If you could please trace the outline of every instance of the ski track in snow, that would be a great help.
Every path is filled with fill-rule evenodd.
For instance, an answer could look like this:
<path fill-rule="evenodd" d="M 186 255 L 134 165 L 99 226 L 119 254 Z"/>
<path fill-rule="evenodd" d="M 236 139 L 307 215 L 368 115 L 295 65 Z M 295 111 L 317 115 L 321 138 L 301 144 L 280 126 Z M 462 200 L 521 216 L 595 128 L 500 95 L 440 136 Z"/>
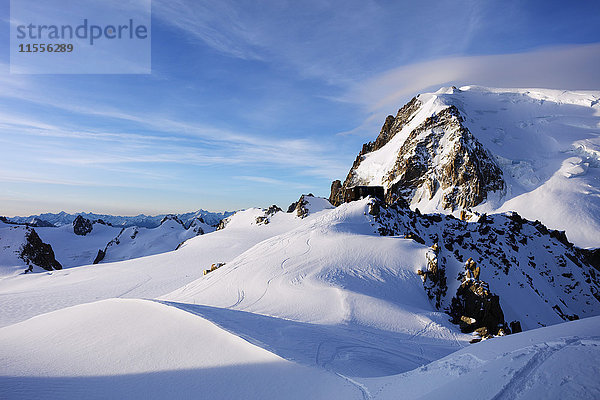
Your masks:
<path fill-rule="evenodd" d="M 152 278 L 151 276 L 146 274 L 146 278 L 142 281 L 135 285 L 130 289 L 114 297 L 121 298 L 132 292 L 141 287 L 152 280 Z"/>
<path fill-rule="evenodd" d="M 336 373 L 336 375 L 344 379 L 348 382 L 356 387 L 361 391 L 363 398 L 363 400 L 372 400 L 373 398 L 370 392 L 367 387 L 359 382 L 339 373 Z"/>
<path fill-rule="evenodd" d="M 246 311 L 158 300 L 151 300 L 162 304 L 173 307 L 204 318 L 223 329 L 251 343 L 274 353 L 285 359 L 309 366 L 317 366 L 332 372 L 350 376 L 380 376 L 407 371 L 428 363 L 437 358 L 431 354 L 431 347 L 427 354 L 423 354 L 422 346 L 412 340 L 403 339 L 396 335 L 359 327 L 331 326 L 305 323 L 269 316 L 251 313 Z M 440 347 L 441 354 L 450 352 Z"/>
<path fill-rule="evenodd" d="M 563 343 L 543 343 L 539 345 L 533 346 L 532 351 L 534 353 L 530 359 L 523 367 L 516 371 L 510 379 L 504 386 L 491 400 L 513 400 L 519 398 L 521 393 L 524 392 L 524 388 L 528 385 L 536 371 L 541 368 L 550 357 L 568 347 L 586 346 L 579 337 L 565 339 Z M 600 337 L 593 337 L 585 339 L 595 341 L 600 346 Z"/>

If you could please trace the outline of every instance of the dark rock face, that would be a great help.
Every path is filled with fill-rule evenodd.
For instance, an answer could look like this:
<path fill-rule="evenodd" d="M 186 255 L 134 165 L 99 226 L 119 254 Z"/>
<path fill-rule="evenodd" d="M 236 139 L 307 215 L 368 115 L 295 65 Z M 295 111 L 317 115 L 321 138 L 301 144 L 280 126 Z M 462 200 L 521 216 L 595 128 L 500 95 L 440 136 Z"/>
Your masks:
<path fill-rule="evenodd" d="M 307 202 L 306 197 L 314 197 L 311 192 L 310 194 L 306 195 L 301 195 L 301 196 L 297 202 L 292 203 L 288 209 L 287 213 L 295 212 L 297 216 L 301 218 L 305 218 L 309 214 L 309 210 L 305 206 L 308 205 L 308 200 Z"/>
<path fill-rule="evenodd" d="M 522 328 L 520 322 L 518 321 L 512 321 L 510 324 L 510 329 L 513 334 L 522 332 Z"/>
<path fill-rule="evenodd" d="M 600 271 L 600 248 L 595 248 L 597 249 L 577 249 L 579 253 L 584 260 L 595 268 L 599 271 Z"/>
<path fill-rule="evenodd" d="M 97 264 L 101 262 L 104 258 L 106 254 L 104 250 L 99 249 L 96 257 L 93 262 L 93 264 Z"/>
<path fill-rule="evenodd" d="M 384 179 L 388 185 L 388 195 L 391 199 L 395 196 L 413 199 L 418 189 L 424 190 L 429 199 L 433 198 L 439 189 L 443 191 L 442 204 L 444 209 L 470 208 L 485 201 L 488 192 L 503 190 L 505 186 L 501 170 L 485 149 L 462 123 L 463 119 L 455 106 L 450 106 L 435 116 L 429 118 L 411 133 L 402 146 L 395 165 Z M 440 155 L 444 155 L 439 162 L 435 160 Z M 449 150 L 448 143 L 452 146 Z"/>
<path fill-rule="evenodd" d="M 28 229 L 28 232 L 26 236 L 26 242 L 21 251 L 20 257 L 30 266 L 30 271 L 34 265 L 35 265 L 49 271 L 62 269 L 62 266 L 56 259 L 51 245 L 42 242 L 36 231 L 33 229 Z"/>
<path fill-rule="evenodd" d="M 383 200 L 385 196 L 385 192 L 383 186 L 356 186 L 345 189 L 344 202 L 349 202 L 359 200 L 365 198 L 369 196 L 377 198 Z"/>
<path fill-rule="evenodd" d="M 93 230 L 93 226 L 92 222 L 88 219 L 85 218 L 80 215 L 78 215 L 73 222 L 73 226 L 74 232 L 77 235 L 84 236 L 91 232 Z"/>
<path fill-rule="evenodd" d="M 341 192 L 342 190 L 342 184 L 340 180 L 334 180 L 331 186 L 331 190 L 329 198 L 330 203 L 337 206 L 338 205 L 342 203 L 344 197 Z"/>
<path fill-rule="evenodd" d="M 441 205 L 445 209 L 455 210 L 459 208 L 466 209 L 476 206 L 485 200 L 489 192 L 505 190 L 505 185 L 501 170 L 487 151 L 463 124 L 464 120 L 456 106 L 449 106 L 437 114 L 430 117 L 410 132 L 400 149 L 394 166 L 382 179 L 386 193 L 386 202 L 391 203 L 402 197 L 410 202 L 414 199 L 418 201 L 425 198 L 431 201 L 438 191 L 442 191 Z M 417 98 L 413 98 L 407 105 L 400 109 L 396 117 L 388 116 L 376 140 L 364 145 L 343 183 L 333 182 L 329 201 L 336 206 L 343 203 L 347 192 L 351 187 L 368 184 L 358 175 L 357 170 L 367 154 L 383 147 L 414 118 L 422 103 Z"/>
<path fill-rule="evenodd" d="M 160 225 L 161 225 L 167 221 L 172 220 L 178 223 L 184 227 L 185 229 L 185 226 L 183 222 L 174 214 L 168 214 L 161 220 Z"/>
<path fill-rule="evenodd" d="M 225 218 L 221 220 L 220 220 L 216 228 L 217 231 L 224 229 L 229 221 L 229 218 Z"/>
<path fill-rule="evenodd" d="M 453 318 L 453 322 L 459 324 L 463 332 L 469 333 L 485 327 L 486 334 L 496 335 L 500 329 L 504 329 L 505 325 L 504 314 L 500 306 L 499 297 L 489 291 L 489 286 L 484 281 L 468 280 L 460 285 L 452 301 L 450 309 L 450 314 Z"/>

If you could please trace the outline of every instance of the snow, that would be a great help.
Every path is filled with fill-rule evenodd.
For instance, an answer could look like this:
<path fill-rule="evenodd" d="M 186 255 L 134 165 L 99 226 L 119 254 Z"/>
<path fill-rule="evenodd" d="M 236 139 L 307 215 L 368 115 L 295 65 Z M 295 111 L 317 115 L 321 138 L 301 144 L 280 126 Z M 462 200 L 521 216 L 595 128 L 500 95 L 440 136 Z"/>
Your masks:
<path fill-rule="evenodd" d="M 361 380 L 375 400 L 397 399 L 400 392 L 403 399 L 447 399 L 451 393 L 453 397 L 485 399 L 596 399 L 600 397 L 600 383 L 597 378 L 600 371 L 600 339 L 598 335 L 600 328 L 600 317 L 593 317 L 582 320 L 570 322 L 485 341 L 468 347 L 413 371 L 397 376 Z"/>
<path fill-rule="evenodd" d="M 137 227 L 121 228 L 94 222 L 92 231 L 84 236 L 76 235 L 71 224 L 58 227 L 33 227 L 43 242 L 51 245 L 56 258 L 64 268 L 89 265 L 95 261 L 99 250 L 107 251 L 102 263 L 119 261 L 162 253 L 174 250 L 183 242 L 204 232 L 213 232 L 215 228 L 195 219 L 187 229 L 180 223 L 172 219 L 167 219 L 164 223 L 155 228 L 141 228 Z M 27 227 L 2 223 L 1 227 L 0 239 L 7 244 L 0 247 L 0 265 L 5 271 L 7 266 L 26 266 L 22 260 L 14 260 L 14 251 L 18 249 L 24 240 L 22 237 L 26 231 Z M 42 268 L 35 268 L 34 272 L 42 271 Z"/>
<path fill-rule="evenodd" d="M 531 220 L 538 219 L 552 229 L 566 230 L 569 240 L 582 247 L 600 247 L 600 164 L 598 156 L 600 147 L 600 92 L 586 91 L 568 91 L 541 89 L 504 89 L 466 86 L 459 89 L 443 88 L 434 93 L 421 94 L 418 98 L 423 103 L 412 120 L 384 147 L 367 155 L 355 171 L 363 184 L 382 185 L 382 180 L 393 167 L 400 149 L 410 132 L 427 118 L 452 105 L 456 106 L 466 119 L 464 124 L 493 156 L 502 170 L 507 185 L 506 193 L 493 193 L 486 202 L 476 207 L 476 211 L 490 213 L 514 211 Z M 439 194 L 432 199 L 419 199 L 411 206 L 427 212 L 448 212 L 441 208 Z"/>
<path fill-rule="evenodd" d="M 310 213 L 316 213 L 325 210 L 334 208 L 328 200 L 324 198 L 307 195 L 309 196 L 304 196 L 304 200 L 309 204 L 304 205 Z"/>
<path fill-rule="evenodd" d="M 55 258 L 63 265 L 63 268 L 92 264 L 98 254 L 98 250 L 104 250 L 107 244 L 120 233 L 121 228 L 106 225 L 94 222 L 92 231 L 83 237 L 74 233 L 72 224 L 66 225 L 59 227 L 38 227 L 34 228 L 44 243 L 50 244 L 55 254 Z"/>
<path fill-rule="evenodd" d="M 303 220 L 294 215 L 280 212 L 271 217 L 272 223 L 265 225 L 256 225 L 256 217 L 264 214 L 263 210 L 255 208 L 236 213 L 224 229 L 193 238 L 185 242 L 178 250 L 120 262 L 110 262 L 89 266 L 82 266 L 38 274 L 17 275 L 0 279 L 0 295 L 2 299 L 2 309 L 0 313 L 0 326 L 12 324 L 39 314 L 83 303 L 116 297 L 130 297 L 155 298 L 170 292 L 203 276 L 203 270 L 218 262 L 228 262 L 263 240 L 289 230 L 296 224 L 311 220 L 314 216 L 310 216 Z"/>
<path fill-rule="evenodd" d="M 113 299 L 73 307 L 36 317 L 24 322 L 0 329 L 0 398 L 20 399 L 142 398 L 146 399 L 173 398 L 201 398 L 232 399 L 236 398 L 269 399 L 284 398 L 289 399 L 328 398 L 362 399 L 362 392 L 343 378 L 321 369 L 306 367 L 283 359 L 217 327 L 204 319 L 169 306 L 143 300 L 119 300 Z"/>
<path fill-rule="evenodd" d="M 473 336 L 460 333 L 444 313 L 434 310 L 416 270 L 425 268 L 428 247 L 405 238 L 380 236 L 366 199 L 333 208 L 322 199 L 307 197 L 309 213 L 305 218 L 281 211 L 269 216 L 269 224 L 256 222 L 267 211 L 253 208 L 229 216 L 223 229 L 189 239 L 178 250 L 130 260 L 70 268 L 46 273 L 9 276 L 0 279 L 0 398 L 201 398 L 228 399 L 324 398 L 341 399 L 433 398 L 465 393 L 465 398 L 530 398 L 541 392 L 541 398 L 595 398 L 598 392 L 598 316 L 471 345 L 467 343 Z M 529 313 L 542 321 L 558 322 L 559 318 L 539 299 L 535 301 L 516 285 L 504 287 L 508 281 L 518 282 L 518 268 L 509 275 L 485 276 L 494 291 L 500 292 L 506 315 Z M 534 277 L 534 284 L 553 302 L 556 290 Z M 447 264 L 450 284 L 461 265 Z M 203 270 L 218 262 L 226 264 L 204 276 Z M 556 252 L 561 250 L 549 241 L 541 244 Z M 433 224 L 427 233 L 437 233 L 442 224 Z M 545 261 L 545 255 L 536 253 L 536 260 Z"/>
<path fill-rule="evenodd" d="M 289 231 L 261 242 L 215 271 L 161 298 L 171 304 L 202 316 L 254 343 L 259 343 L 279 355 L 311 365 L 319 365 L 345 375 L 360 376 L 374 376 L 407 371 L 466 345 L 471 336 L 461 334 L 455 326 L 449 323 L 447 315 L 433 310 L 416 272 L 424 264 L 426 247 L 409 240 L 376 236 L 366 214 L 365 200 L 326 211 Z M 281 332 L 276 336 L 271 335 L 273 331 Z"/>
<path fill-rule="evenodd" d="M 22 274 L 28 267 L 24 261 L 19 256 L 23 245 L 25 244 L 26 240 L 27 229 L 23 226 L 11 225 L 0 221 L 0 278 L 13 275 Z"/>
<path fill-rule="evenodd" d="M 199 232 L 194 229 L 198 227 L 205 229 L 215 229 L 199 222 L 187 229 L 182 224 L 174 220 L 170 219 L 163 222 L 160 226 L 151 229 L 134 227 L 124 228 L 122 232 L 106 246 L 106 254 L 102 262 L 110 262 L 119 261 L 151 255 L 167 252 L 176 249 L 178 245 L 191 238 L 195 237 Z"/>

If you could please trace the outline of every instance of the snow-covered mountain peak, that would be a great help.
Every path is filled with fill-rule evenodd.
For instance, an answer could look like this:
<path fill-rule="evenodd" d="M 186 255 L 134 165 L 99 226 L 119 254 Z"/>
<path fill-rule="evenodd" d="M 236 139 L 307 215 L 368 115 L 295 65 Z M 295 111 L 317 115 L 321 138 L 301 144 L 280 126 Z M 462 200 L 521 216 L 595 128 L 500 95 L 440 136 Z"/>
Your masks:
<path fill-rule="evenodd" d="M 161 220 L 160 225 L 161 226 L 169 227 L 173 228 L 178 225 L 185 227 L 185 226 L 181 220 L 174 214 L 168 214 Z"/>
<path fill-rule="evenodd" d="M 358 185 L 383 186 L 389 202 L 398 196 L 405 198 L 413 209 L 418 208 L 422 211 L 460 214 L 461 209 L 490 213 L 514 210 L 530 220 L 538 219 L 551 228 L 565 230 L 570 240 L 581 246 L 600 246 L 600 92 L 535 89 L 505 89 L 466 86 L 442 88 L 436 92 L 418 95 L 398 111 L 396 116 L 388 116 L 377 139 L 364 145 L 345 181 L 332 185 L 331 202 L 341 204 L 348 188 Z"/>

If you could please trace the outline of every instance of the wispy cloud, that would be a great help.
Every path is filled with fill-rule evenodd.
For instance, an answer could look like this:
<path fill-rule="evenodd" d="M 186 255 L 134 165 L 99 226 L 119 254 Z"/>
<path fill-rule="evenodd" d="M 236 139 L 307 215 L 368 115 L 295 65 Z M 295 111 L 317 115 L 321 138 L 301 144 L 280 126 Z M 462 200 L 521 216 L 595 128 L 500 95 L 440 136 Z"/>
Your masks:
<path fill-rule="evenodd" d="M 347 0 L 343 4 L 313 0 L 298 2 L 292 0 L 248 2 L 197 0 L 153 0 L 153 15 L 164 23 L 176 28 L 192 39 L 200 42 L 224 54 L 247 60 L 258 60 L 274 64 L 281 68 L 286 68 L 303 77 L 318 78 L 329 84 L 348 84 L 369 74 L 415 58 L 427 58 L 440 52 L 459 52 L 466 48 L 478 25 L 479 9 L 478 1 L 465 1 L 460 8 L 452 1 L 434 1 L 417 7 L 409 2 L 383 2 L 368 0 Z M 429 24 L 419 23 L 425 18 Z M 437 34 L 430 34 L 433 26 Z M 430 8 L 435 8 L 436 12 L 431 12 Z"/>
<path fill-rule="evenodd" d="M 373 130 L 375 124 L 381 124 L 385 115 L 393 113 L 411 97 L 424 90 L 436 89 L 445 85 L 477 85 L 497 87 L 517 87 L 563 89 L 600 89 L 600 75 L 597 70 L 600 60 L 600 43 L 585 45 L 576 45 L 547 48 L 523 53 L 442 58 L 431 61 L 403 66 L 382 73 L 360 82 L 353 86 L 337 100 L 361 105 L 369 112 L 369 116 L 361 126 L 347 133 L 361 133 L 363 128 Z"/>
<path fill-rule="evenodd" d="M 233 178 L 241 180 L 269 185 L 284 187 L 290 187 L 300 189 L 310 189 L 311 186 L 304 184 L 300 184 L 283 180 L 260 176 L 241 176 L 237 176 Z"/>
<path fill-rule="evenodd" d="M 95 166 L 116 171 L 119 164 L 139 164 L 138 175 L 148 175 L 144 165 L 172 164 L 194 166 L 257 165 L 295 168 L 300 175 L 330 178 L 339 174 L 345 169 L 344 163 L 332 156 L 326 145 L 309 139 L 285 138 L 285 134 L 269 137 L 240 133 L 204 125 L 196 122 L 179 120 L 166 116 L 158 116 L 151 113 L 139 113 L 105 109 L 101 107 L 49 99 L 38 93 L 22 90 L 11 97 L 4 93 L 4 99 L 27 101 L 45 107 L 62 110 L 78 118 L 69 118 L 63 123 L 55 121 L 51 123 L 28 115 L 0 113 L 0 140 L 6 144 L 30 149 L 29 155 L 37 154 L 36 161 L 49 164 L 78 167 L 85 166 Z M 95 129 L 86 122 L 90 117 L 134 123 L 143 134 L 134 131 L 112 132 Z M 58 155 L 48 151 L 49 144 L 41 140 L 64 140 Z M 24 135 L 40 139 L 27 142 L 21 141 Z M 136 169 L 129 166 L 128 173 L 135 173 Z"/>
<path fill-rule="evenodd" d="M 241 4 L 236 7 L 224 1 L 215 2 L 175 0 L 154 0 L 153 5 L 153 11 L 155 16 L 188 34 L 192 39 L 201 40 L 218 51 L 244 59 L 261 59 L 258 43 L 253 43 L 253 32 L 246 23 L 240 10 Z"/>
<path fill-rule="evenodd" d="M 358 87 L 358 91 L 350 95 L 375 109 L 427 87 L 454 82 L 461 84 L 474 84 L 499 87 L 534 87 L 560 89 L 600 89 L 600 78 L 596 66 L 600 64 L 600 43 L 586 45 L 563 46 L 538 50 L 524 53 L 445 58 L 423 63 L 410 65 L 392 70 L 361 83 Z"/>

